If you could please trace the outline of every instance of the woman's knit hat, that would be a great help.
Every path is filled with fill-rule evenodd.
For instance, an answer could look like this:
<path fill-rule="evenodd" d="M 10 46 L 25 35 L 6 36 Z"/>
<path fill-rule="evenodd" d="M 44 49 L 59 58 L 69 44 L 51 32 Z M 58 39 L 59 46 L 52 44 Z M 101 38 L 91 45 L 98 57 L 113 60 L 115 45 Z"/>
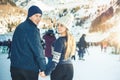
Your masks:
<path fill-rule="evenodd" d="M 42 15 L 42 10 L 38 7 L 34 5 L 32 6 L 28 9 L 28 17 L 30 17 L 35 14 L 38 13 Z"/>
<path fill-rule="evenodd" d="M 70 14 L 68 14 L 64 16 L 59 19 L 58 19 L 57 23 L 63 24 L 68 30 L 72 30 L 71 29 L 73 22 L 74 18 L 72 14 L 68 13 Z"/>

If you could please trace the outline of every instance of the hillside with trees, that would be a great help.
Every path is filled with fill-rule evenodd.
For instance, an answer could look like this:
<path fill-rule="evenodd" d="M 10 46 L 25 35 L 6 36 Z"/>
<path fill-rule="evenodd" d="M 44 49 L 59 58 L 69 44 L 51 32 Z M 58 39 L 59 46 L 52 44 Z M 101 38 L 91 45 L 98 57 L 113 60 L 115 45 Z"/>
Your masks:
<path fill-rule="evenodd" d="M 10 0 L 1 0 L 0 3 L 0 25 L 1 31 L 0 29 L 0 34 L 7 32 L 5 31 L 9 32 L 13 31 L 17 25 L 21 22 L 26 15 L 26 10 L 23 9 L 16 6 L 15 3 Z"/>

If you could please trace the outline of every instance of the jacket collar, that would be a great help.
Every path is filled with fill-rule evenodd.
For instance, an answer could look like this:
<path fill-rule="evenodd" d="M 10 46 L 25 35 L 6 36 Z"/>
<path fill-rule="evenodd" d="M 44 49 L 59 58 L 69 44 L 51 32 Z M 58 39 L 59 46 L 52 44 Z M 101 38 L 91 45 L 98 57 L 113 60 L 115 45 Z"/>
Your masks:
<path fill-rule="evenodd" d="M 38 26 L 32 22 L 29 18 L 25 19 L 32 25 L 36 27 Z"/>

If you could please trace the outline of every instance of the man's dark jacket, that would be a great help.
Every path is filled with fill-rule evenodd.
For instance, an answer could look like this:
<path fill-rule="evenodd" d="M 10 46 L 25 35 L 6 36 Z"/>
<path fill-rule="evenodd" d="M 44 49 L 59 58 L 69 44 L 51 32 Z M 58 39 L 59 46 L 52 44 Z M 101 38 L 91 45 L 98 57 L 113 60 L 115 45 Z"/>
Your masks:
<path fill-rule="evenodd" d="M 46 63 L 45 61 L 45 57 L 43 53 L 43 49 L 41 44 L 40 33 L 38 28 L 37 27 L 31 20 L 27 19 L 25 20 L 27 21 L 25 21 L 18 26 L 15 31 L 13 37 L 12 41 L 11 54 L 11 66 L 17 68 L 28 70 L 36 71 L 38 72 L 40 70 L 44 71 L 46 67 L 45 68 Z"/>

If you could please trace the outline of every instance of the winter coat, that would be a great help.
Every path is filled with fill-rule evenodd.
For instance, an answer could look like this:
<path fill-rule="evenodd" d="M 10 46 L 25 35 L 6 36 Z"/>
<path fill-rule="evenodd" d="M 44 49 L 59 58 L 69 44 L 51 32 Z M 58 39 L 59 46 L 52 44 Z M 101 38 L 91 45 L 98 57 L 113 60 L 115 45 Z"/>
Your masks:
<path fill-rule="evenodd" d="M 87 44 L 85 40 L 85 38 L 86 37 L 82 36 L 79 41 L 77 46 L 78 46 L 79 49 L 83 49 L 86 48 Z"/>
<path fill-rule="evenodd" d="M 60 37 L 54 42 L 53 46 L 54 50 L 53 53 L 52 51 L 53 57 L 50 67 L 49 65 L 49 68 L 46 69 L 45 74 L 48 75 L 55 69 L 57 65 L 71 64 L 72 64 L 71 59 L 72 58 L 70 58 L 66 60 L 64 59 L 65 55 L 66 48 L 65 43 L 67 39 L 67 37 Z"/>
<path fill-rule="evenodd" d="M 52 53 L 51 55 L 52 51 L 51 53 L 52 49 L 51 47 L 52 45 L 52 44 L 56 39 L 54 35 L 53 33 L 53 35 L 47 34 L 46 33 L 43 37 L 43 38 L 45 41 L 45 56 L 48 57 L 52 57 Z"/>
<path fill-rule="evenodd" d="M 43 49 L 41 43 L 40 35 L 39 30 L 37 27 L 31 20 L 27 19 L 25 20 L 27 21 L 25 21 L 18 26 L 15 31 L 13 37 L 12 41 L 11 54 L 11 66 L 14 67 L 23 69 L 28 70 L 37 71 L 38 73 L 39 69 L 42 71 L 44 71 L 46 68 L 46 64 L 45 57 L 43 53 Z"/>

